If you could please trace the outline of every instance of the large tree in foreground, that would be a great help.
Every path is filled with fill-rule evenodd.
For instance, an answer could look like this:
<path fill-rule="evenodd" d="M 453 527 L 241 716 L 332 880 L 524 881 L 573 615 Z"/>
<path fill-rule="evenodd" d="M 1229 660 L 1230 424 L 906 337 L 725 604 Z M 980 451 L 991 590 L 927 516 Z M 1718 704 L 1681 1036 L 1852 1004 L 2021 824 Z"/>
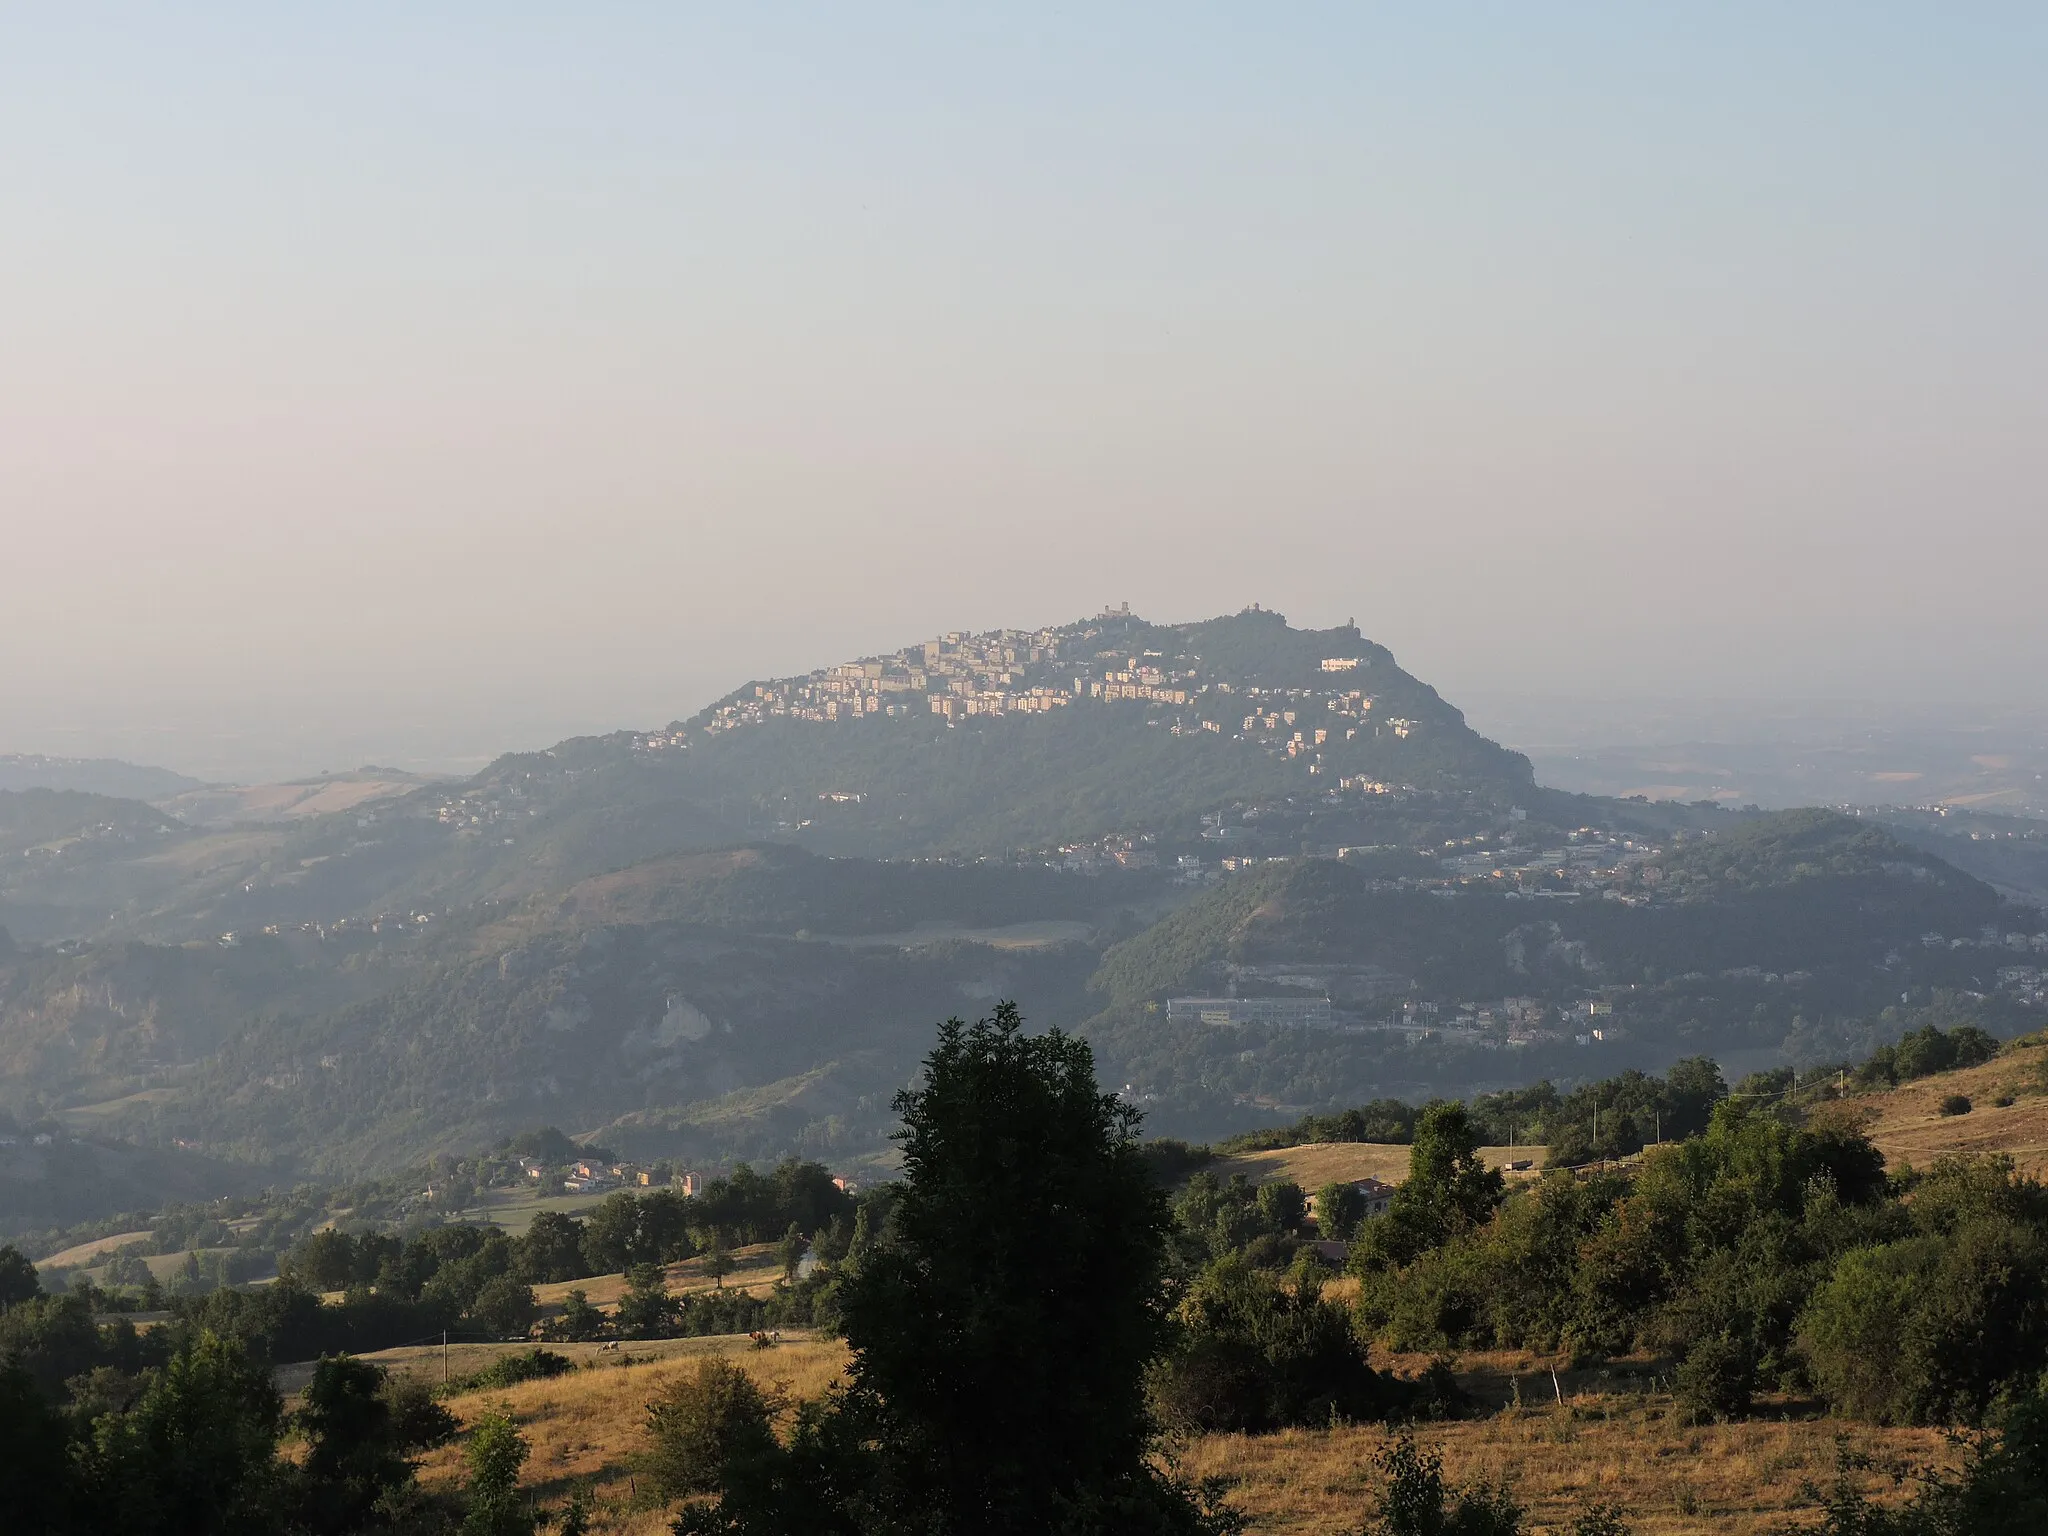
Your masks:
<path fill-rule="evenodd" d="M 841 1314 L 853 1353 L 846 1391 L 800 1420 L 784 1458 L 728 1481 L 719 1509 L 686 1516 L 682 1528 L 769 1531 L 794 1527 L 926 1536 L 1197 1531 L 1230 1527 L 1153 1467 L 1143 1374 L 1164 1343 L 1168 1298 L 1163 1278 L 1170 1211 L 1139 1155 L 1136 1112 L 1098 1089 L 1086 1042 L 1058 1033 L 1027 1037 L 1015 1005 L 1003 1003 L 989 1020 L 943 1024 L 920 1086 L 898 1095 L 905 1176 L 890 1221 L 844 1283 Z"/>

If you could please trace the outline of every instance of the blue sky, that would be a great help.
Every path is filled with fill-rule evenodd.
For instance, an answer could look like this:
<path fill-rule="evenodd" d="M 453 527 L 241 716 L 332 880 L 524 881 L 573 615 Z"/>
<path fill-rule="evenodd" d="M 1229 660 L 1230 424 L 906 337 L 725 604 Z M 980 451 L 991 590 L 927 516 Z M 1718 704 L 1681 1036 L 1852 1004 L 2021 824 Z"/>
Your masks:
<path fill-rule="evenodd" d="M 2048 10 L 1857 5 L 1687 7 L 344 6 L 12 7 L 0 26 L 0 516 L 27 580 L 0 611 L 0 750 L 115 750 L 216 771 L 247 760 L 447 759 L 684 713 L 733 683 L 960 626 L 1058 621 L 1114 600 L 1172 619 L 1263 602 L 1315 623 L 1353 617 L 1444 691 L 2018 698 L 2048 708 L 2044 403 Z"/>

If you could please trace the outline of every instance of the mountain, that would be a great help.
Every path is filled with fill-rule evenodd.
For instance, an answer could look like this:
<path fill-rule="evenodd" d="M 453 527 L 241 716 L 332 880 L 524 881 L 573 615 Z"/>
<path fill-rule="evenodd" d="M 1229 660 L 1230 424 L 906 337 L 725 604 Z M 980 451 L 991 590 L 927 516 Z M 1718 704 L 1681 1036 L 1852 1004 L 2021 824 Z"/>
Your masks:
<path fill-rule="evenodd" d="M 0 754 L 0 791 L 45 790 L 67 791 L 132 800 L 152 800 L 203 787 L 201 781 L 163 768 L 131 764 L 120 760 L 52 757 L 37 754 Z"/>
<path fill-rule="evenodd" d="M 1051 629 L 959 634 L 737 690 L 686 720 L 505 757 L 465 781 L 424 781 L 372 769 L 221 803 L 201 826 L 138 802 L 36 790 L 0 800 L 0 971 L 0 1109 L 288 1176 L 387 1171 L 551 1123 L 638 1154 L 716 1161 L 802 1150 L 851 1165 L 884 1152 L 888 1099 L 913 1073 L 937 1020 L 1014 996 L 1034 1024 L 1087 1032 L 1105 1071 L 1161 1130 L 1205 1137 L 1317 1108 L 1647 1067 L 1702 1049 L 1753 1065 L 1843 1048 L 1902 995 L 1960 997 L 1990 1026 L 2014 1034 L 2042 1011 L 2043 918 L 1874 819 L 1614 800 L 1555 793 L 1353 626 L 1304 631 L 1256 608 L 1203 623 L 1158 626 L 1121 612 Z"/>
<path fill-rule="evenodd" d="M 1504 804 L 1534 788 L 1528 762 L 1477 735 L 1458 712 L 1352 626 L 1296 631 L 1276 612 L 1251 610 L 1201 623 L 1157 626 L 1123 613 L 1047 630 L 955 634 L 797 677 L 748 685 L 670 730 L 665 747 L 688 776 L 722 797 L 751 790 L 757 804 L 828 850 L 871 854 L 996 852 L 1037 848 L 1139 828 L 1160 832 L 1192 826 L 1200 812 L 1231 801 L 1347 797 L 1354 806 L 1402 786 Z"/>
<path fill-rule="evenodd" d="M 1249 852 L 1280 853 L 1468 835 L 1539 792 L 1525 760 L 1476 734 L 1453 708 L 1352 626 L 1298 631 L 1272 611 L 1254 609 L 1201 623 L 1156 626 L 1123 612 L 1046 630 L 953 634 L 787 679 L 749 684 L 686 721 L 503 757 L 469 780 L 423 783 L 372 771 L 261 795 L 181 797 L 197 826 L 176 851 L 102 871 L 51 870 L 0 889 L 0 923 L 40 939 L 107 935 L 176 942 L 263 927 L 514 901 L 652 858 L 768 839 L 829 855 L 890 859 L 1034 856 L 1084 843 L 1119 856 L 1118 841 L 1152 837 L 1151 853 L 1202 846 L 1203 817 L 1229 817 Z"/>

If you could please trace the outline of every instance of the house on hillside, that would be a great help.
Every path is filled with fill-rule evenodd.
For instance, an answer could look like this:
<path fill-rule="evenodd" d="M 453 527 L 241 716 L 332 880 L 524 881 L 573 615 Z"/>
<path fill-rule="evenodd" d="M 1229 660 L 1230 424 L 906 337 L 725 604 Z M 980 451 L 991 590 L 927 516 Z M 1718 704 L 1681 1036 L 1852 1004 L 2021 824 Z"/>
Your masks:
<path fill-rule="evenodd" d="M 1396 1187 L 1373 1176 L 1353 1181 L 1352 1187 L 1365 1199 L 1365 1216 L 1374 1217 L 1384 1215 L 1388 1209 Z"/>

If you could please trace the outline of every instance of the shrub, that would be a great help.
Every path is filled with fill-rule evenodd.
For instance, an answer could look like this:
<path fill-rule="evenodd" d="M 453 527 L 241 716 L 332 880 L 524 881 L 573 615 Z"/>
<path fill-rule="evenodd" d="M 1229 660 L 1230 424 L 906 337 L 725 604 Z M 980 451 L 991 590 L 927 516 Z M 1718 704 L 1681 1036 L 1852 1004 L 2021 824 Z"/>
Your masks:
<path fill-rule="evenodd" d="M 1688 1353 L 1675 1374 L 1675 1394 L 1682 1409 L 1696 1422 L 1739 1419 L 1749 1414 L 1756 1378 L 1754 1354 L 1745 1341 L 1724 1335 L 1698 1340 Z"/>
<path fill-rule="evenodd" d="M 1333 1415 L 1380 1419 L 1396 1409 L 1408 1395 L 1398 1383 L 1372 1370 L 1342 1308 L 1323 1300 L 1313 1281 L 1288 1288 L 1239 1259 L 1225 1259 L 1212 1266 L 1198 1281 L 1183 1309 L 1180 1346 L 1150 1371 L 1148 1386 L 1154 1412 L 1164 1422 L 1182 1431 L 1259 1431 L 1290 1425 L 1326 1423 Z"/>
<path fill-rule="evenodd" d="M 694 1375 L 673 1380 L 649 1405 L 647 1430 L 650 1443 L 642 1462 L 662 1497 L 671 1499 L 718 1491 L 741 1467 L 772 1459 L 777 1449 L 772 1423 L 781 1401 L 764 1394 L 743 1369 L 720 1357 L 706 1357 Z"/>
<path fill-rule="evenodd" d="M 523 1352 L 502 1356 L 468 1378 L 464 1384 L 464 1390 L 503 1389 L 524 1381 L 546 1379 L 571 1372 L 576 1368 L 573 1361 L 558 1353 L 537 1347 Z"/>
<path fill-rule="evenodd" d="M 1365 1526 L 1365 1536 L 1519 1536 L 1522 1511 L 1505 1486 L 1446 1484 L 1439 1453 L 1419 1450 L 1411 1437 L 1404 1434 L 1386 1443 L 1373 1458 L 1387 1481 L 1377 1501 L 1376 1518 Z"/>
<path fill-rule="evenodd" d="M 1954 1094 L 1943 1097 L 1938 1108 L 1941 1116 L 1950 1117 L 1965 1115 L 1971 1112 L 1973 1105 L 1969 1097 L 1961 1094 Z"/>
<path fill-rule="evenodd" d="M 534 1536 L 534 1519 L 519 1495 L 517 1484 L 520 1471 L 531 1450 L 507 1413 L 495 1410 L 479 1419 L 467 1449 L 469 1509 L 461 1529 L 463 1536 Z"/>

